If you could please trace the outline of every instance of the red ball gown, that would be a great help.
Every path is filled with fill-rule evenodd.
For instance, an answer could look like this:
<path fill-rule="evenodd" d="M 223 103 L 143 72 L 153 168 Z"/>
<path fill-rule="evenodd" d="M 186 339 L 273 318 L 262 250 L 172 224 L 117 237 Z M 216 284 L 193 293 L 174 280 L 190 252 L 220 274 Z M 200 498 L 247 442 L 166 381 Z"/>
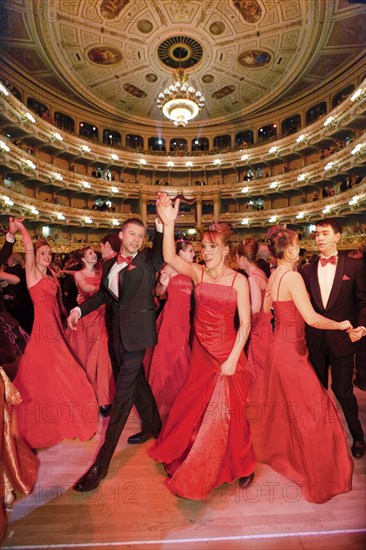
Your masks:
<path fill-rule="evenodd" d="M 178 274 L 170 278 L 167 290 L 168 297 L 161 313 L 157 321 L 158 341 L 157 346 L 146 351 L 144 362 L 146 376 L 154 395 L 161 416 L 167 415 L 177 395 L 186 381 L 188 376 L 191 351 L 189 343 L 190 333 L 190 318 L 191 298 L 193 287 L 191 279 L 186 276 Z"/>
<path fill-rule="evenodd" d="M 115 383 L 108 348 L 108 335 L 105 320 L 105 305 L 103 305 L 79 320 L 76 332 L 68 328 L 66 332 L 70 347 L 74 354 L 85 371 L 88 378 L 94 389 L 99 405 L 109 405 L 113 400 L 115 392 Z M 86 284 L 99 287 L 101 276 L 100 272 L 93 275 L 85 277 Z M 82 304 L 93 292 L 87 293 L 78 288 L 77 304 Z"/>
<path fill-rule="evenodd" d="M 31 448 L 49 447 L 64 439 L 78 438 L 82 440 L 88 440 L 96 433 L 98 425 L 98 408 L 94 391 L 83 370 L 70 351 L 61 319 L 57 298 L 59 288 L 58 281 L 43 276 L 29 291 L 34 307 L 35 316 L 32 333 L 24 354 L 20 362 L 14 384 L 21 396 L 22 402 L 17 408 L 17 412 L 20 434 Z"/>
<path fill-rule="evenodd" d="M 320 383 L 314 370 L 309 361 L 305 338 L 304 321 L 292 300 L 291 301 L 273 301 L 276 322 L 274 338 L 269 348 L 269 356 L 263 375 L 253 387 L 251 395 L 251 405 L 256 404 L 256 416 L 250 412 L 256 454 L 259 461 L 264 462 L 299 486 L 299 494 L 309 501 L 319 503 L 324 503 L 336 495 L 351 490 L 353 463 L 348 453 L 345 434 L 337 411 L 327 392 Z"/>
<path fill-rule="evenodd" d="M 266 290 L 262 289 L 262 307 L 261 311 L 252 315 L 252 322 L 247 354 L 248 360 L 253 378 L 253 382 L 257 380 L 262 375 L 268 356 L 268 350 L 270 342 L 273 338 L 272 319 L 272 312 L 266 313 L 263 310 L 263 304 Z"/>
<path fill-rule="evenodd" d="M 178 395 L 170 411 L 168 418 L 156 443 L 148 453 L 164 465 L 171 478 L 167 480 L 168 487 L 176 494 L 194 500 L 205 500 L 210 492 L 224 482 L 229 483 L 238 478 L 248 476 L 254 471 L 255 461 L 246 413 L 247 397 L 252 377 L 248 369 L 245 354 L 241 353 L 234 376 L 220 376 L 220 366 L 228 357 L 236 338 L 234 319 L 236 308 L 236 290 L 231 286 L 202 282 L 195 287 L 195 329 L 189 375 L 186 383 Z"/>

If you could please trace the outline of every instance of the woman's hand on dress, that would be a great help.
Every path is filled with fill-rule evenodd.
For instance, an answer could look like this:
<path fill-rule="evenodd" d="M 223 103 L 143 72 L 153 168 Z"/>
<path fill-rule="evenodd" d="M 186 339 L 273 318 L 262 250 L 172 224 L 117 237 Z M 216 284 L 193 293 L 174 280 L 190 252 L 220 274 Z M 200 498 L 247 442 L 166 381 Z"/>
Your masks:
<path fill-rule="evenodd" d="M 230 376 L 231 376 L 235 374 L 237 362 L 229 359 L 228 359 L 222 363 L 220 367 L 220 369 L 221 375 Z"/>
<path fill-rule="evenodd" d="M 344 320 L 346 321 L 339 322 L 338 325 L 338 329 L 340 330 L 349 332 L 353 330 L 353 327 L 349 320 Z"/>
<path fill-rule="evenodd" d="M 169 196 L 165 193 L 158 193 L 156 202 L 157 212 L 158 216 L 164 225 L 167 225 L 175 222 L 175 220 L 177 217 L 179 209 L 180 199 L 176 199 L 173 208 L 172 202 Z"/>
<path fill-rule="evenodd" d="M 79 315 L 78 311 L 72 310 L 70 313 L 70 314 L 67 319 L 67 325 L 71 330 L 76 331 L 77 329 L 77 324 L 79 320 Z"/>

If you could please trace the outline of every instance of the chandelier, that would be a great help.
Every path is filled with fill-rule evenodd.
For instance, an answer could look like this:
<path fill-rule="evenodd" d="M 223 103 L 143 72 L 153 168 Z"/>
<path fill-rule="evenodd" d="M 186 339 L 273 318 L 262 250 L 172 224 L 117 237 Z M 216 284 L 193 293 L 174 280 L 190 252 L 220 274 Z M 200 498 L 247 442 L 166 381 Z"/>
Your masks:
<path fill-rule="evenodd" d="M 196 91 L 188 82 L 183 69 L 180 68 L 174 76 L 174 83 L 158 95 L 157 102 L 158 108 L 161 109 L 165 117 L 173 121 L 175 126 L 180 127 L 185 127 L 189 121 L 195 118 L 204 106 L 205 99 L 202 95 L 200 91 Z"/>

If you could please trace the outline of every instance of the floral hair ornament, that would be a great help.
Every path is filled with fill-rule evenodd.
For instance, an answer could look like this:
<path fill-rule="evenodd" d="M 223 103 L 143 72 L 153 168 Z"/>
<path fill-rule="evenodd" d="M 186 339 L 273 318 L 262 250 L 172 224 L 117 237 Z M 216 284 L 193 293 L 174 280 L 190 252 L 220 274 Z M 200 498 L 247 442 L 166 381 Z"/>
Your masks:
<path fill-rule="evenodd" d="M 209 231 L 213 231 L 220 232 L 221 230 L 221 225 L 217 223 L 212 223 L 214 224 L 210 224 L 209 229 L 208 227 Z"/>

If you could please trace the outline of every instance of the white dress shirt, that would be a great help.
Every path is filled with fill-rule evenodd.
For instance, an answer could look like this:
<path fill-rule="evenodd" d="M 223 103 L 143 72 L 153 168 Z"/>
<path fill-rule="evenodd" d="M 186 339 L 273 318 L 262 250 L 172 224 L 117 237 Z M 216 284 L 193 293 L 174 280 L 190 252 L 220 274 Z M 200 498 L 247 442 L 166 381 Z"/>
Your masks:
<path fill-rule="evenodd" d="M 318 278 L 320 289 L 322 301 L 324 308 L 326 308 L 329 298 L 333 284 L 336 270 L 337 264 L 333 264 L 329 262 L 326 265 L 322 266 L 319 260 L 318 267 Z M 322 258 L 327 258 L 324 256 L 319 256 Z M 337 255 L 337 253 L 333 255 Z"/>
<path fill-rule="evenodd" d="M 127 262 L 123 262 L 118 265 L 117 260 L 112 267 L 108 275 L 107 280 L 108 287 L 114 295 L 118 298 L 119 296 L 119 272 L 127 266 Z M 158 219 L 155 219 L 155 225 L 157 233 L 163 233 L 163 224 L 158 222 Z M 69 312 L 77 311 L 80 319 L 81 315 L 81 309 L 77 306 Z M 133 259 L 137 255 L 137 251 L 133 256 Z"/>
<path fill-rule="evenodd" d="M 119 272 L 127 266 L 127 262 L 123 262 L 119 264 L 118 265 L 117 260 L 112 267 L 108 275 L 107 280 L 107 285 L 109 289 L 116 297 L 117 299 L 119 296 Z M 137 252 L 136 254 L 132 256 L 132 258 L 136 257 Z"/>

